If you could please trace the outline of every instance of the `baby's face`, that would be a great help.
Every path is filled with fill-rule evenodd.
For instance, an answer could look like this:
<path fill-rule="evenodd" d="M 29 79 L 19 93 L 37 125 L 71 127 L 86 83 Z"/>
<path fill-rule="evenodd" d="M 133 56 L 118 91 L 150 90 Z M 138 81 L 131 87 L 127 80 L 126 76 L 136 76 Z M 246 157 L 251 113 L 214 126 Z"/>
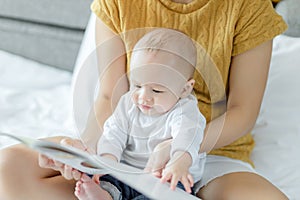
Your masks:
<path fill-rule="evenodd" d="M 131 62 L 130 81 L 132 96 L 132 100 L 138 107 L 142 112 L 148 115 L 159 115 L 167 112 L 176 104 L 179 99 L 184 87 L 186 80 L 180 73 L 172 68 L 172 64 L 173 65 L 179 64 L 173 56 L 160 53 L 153 55 L 148 53 L 140 52 L 136 52 Z"/>
<path fill-rule="evenodd" d="M 130 83 L 132 84 L 131 88 L 132 92 L 132 100 L 137 106 L 140 110 L 142 112 L 145 114 L 150 115 L 159 115 L 165 113 L 171 109 L 177 102 L 179 98 L 172 92 L 166 87 L 163 86 L 158 84 L 153 83 L 141 84 L 139 82 L 133 81 Z"/>

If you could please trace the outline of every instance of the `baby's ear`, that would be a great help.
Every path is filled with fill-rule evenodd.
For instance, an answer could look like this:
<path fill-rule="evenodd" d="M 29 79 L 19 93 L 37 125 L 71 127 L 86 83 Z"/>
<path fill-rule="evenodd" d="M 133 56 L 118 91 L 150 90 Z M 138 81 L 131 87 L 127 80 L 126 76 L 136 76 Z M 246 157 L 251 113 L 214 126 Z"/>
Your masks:
<path fill-rule="evenodd" d="M 191 79 L 187 81 L 183 89 L 180 97 L 182 98 L 186 97 L 190 94 L 191 94 L 192 91 L 195 83 L 195 80 L 193 79 Z"/>

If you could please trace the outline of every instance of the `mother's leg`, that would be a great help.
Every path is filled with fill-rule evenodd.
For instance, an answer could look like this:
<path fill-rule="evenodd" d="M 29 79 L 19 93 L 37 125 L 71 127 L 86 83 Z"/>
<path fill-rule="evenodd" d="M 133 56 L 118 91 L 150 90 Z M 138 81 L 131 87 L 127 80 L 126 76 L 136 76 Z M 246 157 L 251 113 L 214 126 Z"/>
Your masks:
<path fill-rule="evenodd" d="M 11 200 L 42 200 L 40 199 L 49 200 L 68 200 L 77 199 L 74 194 L 75 181 L 68 181 L 61 176 L 60 173 L 49 169 L 40 168 L 38 164 L 38 153 L 22 145 L 17 145 L 0 150 L 0 199 Z M 54 139 L 52 137 L 52 141 L 59 141 L 62 137 L 58 137 Z"/>
<path fill-rule="evenodd" d="M 231 173 L 217 178 L 213 180 L 200 190 L 196 195 L 200 197 L 204 200 L 254 200 L 252 199 L 259 200 L 289 200 L 286 196 L 272 184 L 268 181 L 262 177 L 254 173 L 246 172 L 234 172 L 236 173 Z"/>

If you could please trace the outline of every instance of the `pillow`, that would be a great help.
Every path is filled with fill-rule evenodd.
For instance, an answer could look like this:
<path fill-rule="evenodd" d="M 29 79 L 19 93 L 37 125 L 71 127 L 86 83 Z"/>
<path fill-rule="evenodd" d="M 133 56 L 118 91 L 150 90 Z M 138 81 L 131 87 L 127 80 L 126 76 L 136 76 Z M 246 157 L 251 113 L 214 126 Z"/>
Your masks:
<path fill-rule="evenodd" d="M 300 193 L 298 190 L 300 187 L 300 161 L 299 157 L 300 151 L 300 92 L 299 88 L 300 84 L 300 38 L 295 38 L 281 35 L 274 38 L 273 52 L 269 74 L 269 77 L 259 116 L 255 127 L 253 133 L 256 143 L 252 156 L 257 171 L 281 189 L 288 195 L 290 199 L 300 199 Z"/>
<path fill-rule="evenodd" d="M 276 11 L 281 15 L 288 25 L 288 29 L 286 30 L 284 34 L 289 36 L 296 37 L 300 37 L 300 17 L 299 13 L 300 7 L 300 1 L 298 0 L 286 0 L 284 1 L 280 1 L 276 7 Z"/>

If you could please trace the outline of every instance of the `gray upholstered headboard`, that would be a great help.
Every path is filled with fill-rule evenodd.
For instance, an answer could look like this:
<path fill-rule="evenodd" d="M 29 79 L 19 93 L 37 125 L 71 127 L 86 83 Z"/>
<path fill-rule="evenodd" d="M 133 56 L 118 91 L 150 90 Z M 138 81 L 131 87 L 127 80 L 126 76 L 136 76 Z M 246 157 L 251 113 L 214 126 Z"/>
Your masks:
<path fill-rule="evenodd" d="M 0 49 L 26 57 L 49 65 L 72 71 L 81 42 L 90 14 L 90 5 L 93 0 L 6 0 L 0 0 Z"/>

